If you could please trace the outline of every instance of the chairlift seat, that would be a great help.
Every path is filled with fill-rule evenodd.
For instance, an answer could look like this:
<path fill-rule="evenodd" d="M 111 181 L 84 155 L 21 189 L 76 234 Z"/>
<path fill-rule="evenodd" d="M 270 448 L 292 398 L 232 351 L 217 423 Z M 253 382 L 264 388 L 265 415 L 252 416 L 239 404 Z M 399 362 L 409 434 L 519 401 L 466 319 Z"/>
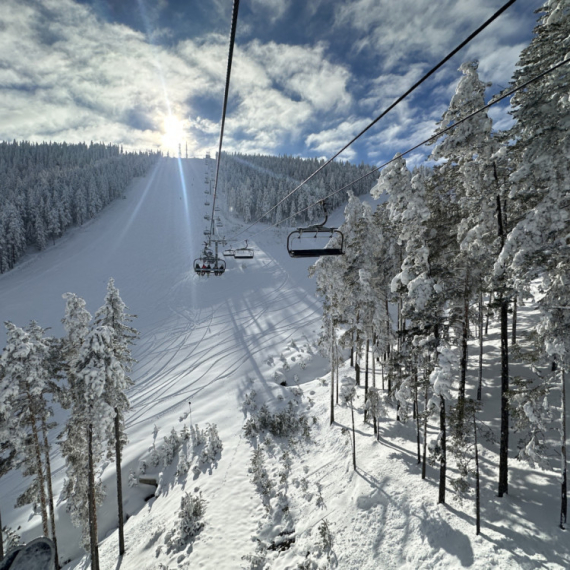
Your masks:
<path fill-rule="evenodd" d="M 251 259 L 254 257 L 254 253 L 253 249 L 241 248 L 243 249 L 236 249 L 234 254 L 234 258 L 237 259 Z"/>
<path fill-rule="evenodd" d="M 338 256 L 344 254 L 344 237 L 340 230 L 333 228 L 326 228 L 322 226 L 313 226 L 305 228 L 300 228 L 290 233 L 287 239 L 287 249 L 290 256 L 294 258 L 305 258 L 327 256 Z M 300 248 L 293 245 L 293 239 L 303 240 L 303 234 L 313 234 L 313 238 L 320 237 L 325 237 L 328 235 L 329 239 L 336 236 L 340 239 L 340 246 L 315 248 L 315 247 Z M 310 239 L 309 235 L 306 240 Z"/>

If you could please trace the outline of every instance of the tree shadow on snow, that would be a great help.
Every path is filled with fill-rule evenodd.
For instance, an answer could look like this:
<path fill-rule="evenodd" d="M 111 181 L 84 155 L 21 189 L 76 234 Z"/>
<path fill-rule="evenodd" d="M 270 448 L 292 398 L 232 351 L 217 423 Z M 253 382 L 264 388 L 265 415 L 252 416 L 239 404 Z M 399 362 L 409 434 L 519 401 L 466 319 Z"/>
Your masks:
<path fill-rule="evenodd" d="M 473 565 L 474 561 L 474 555 L 471 543 L 471 539 L 464 533 L 454 528 L 446 521 L 437 514 L 435 515 L 428 513 L 425 506 L 422 507 L 423 513 L 421 523 L 423 534 L 426 538 L 431 548 L 435 551 L 444 550 L 449 554 L 457 558 L 463 567 L 469 567 Z M 453 510 L 447 504 L 446 506 L 449 510 Z"/>

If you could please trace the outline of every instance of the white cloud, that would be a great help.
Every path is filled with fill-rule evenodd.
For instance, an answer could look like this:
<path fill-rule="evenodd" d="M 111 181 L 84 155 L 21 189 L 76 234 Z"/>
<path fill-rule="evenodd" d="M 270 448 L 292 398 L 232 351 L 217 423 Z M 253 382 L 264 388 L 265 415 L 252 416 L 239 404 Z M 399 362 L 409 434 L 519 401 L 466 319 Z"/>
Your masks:
<path fill-rule="evenodd" d="M 267 14 L 271 23 L 274 23 L 281 18 L 290 7 L 291 5 L 291 0 L 249 0 L 253 11 L 257 11 L 261 10 Z"/>
<path fill-rule="evenodd" d="M 0 139 L 103 140 L 141 149 L 161 145 L 163 120 L 170 112 L 180 119 L 193 154 L 216 148 L 222 103 L 227 61 L 227 34 L 207 34 L 172 45 L 172 37 L 162 45 L 129 27 L 100 20 L 90 6 L 70 0 L 45 0 L 29 3 L 18 0 L 1 0 L 0 21 Z M 353 34 L 355 50 L 346 60 L 336 46 L 315 38 L 310 45 L 289 45 L 255 40 L 237 43 L 235 50 L 224 149 L 254 152 L 282 152 L 284 145 L 298 153 L 332 155 L 415 82 L 436 61 L 499 7 L 500 0 L 438 0 L 434 2 L 369 0 L 338 3 L 331 43 L 338 34 Z M 340 158 L 352 158 L 364 148 L 372 159 L 406 149 L 434 127 L 448 103 L 461 76 L 457 68 L 463 60 L 479 58 L 482 80 L 496 82 L 495 92 L 508 83 L 522 45 L 518 36 L 518 16 L 508 11 L 493 26 L 364 136 L 355 152 L 352 148 Z M 273 23 L 291 15 L 292 0 L 251 0 L 266 22 Z M 228 13 L 228 3 L 215 0 L 212 9 Z M 495 116 L 499 126 L 507 124 L 498 112 Z M 171 31 L 163 29 L 157 33 L 166 38 Z M 529 5 L 539 0 L 524 0 Z M 303 8 L 306 15 L 312 7 Z"/>
<path fill-rule="evenodd" d="M 329 111 L 346 108 L 351 102 L 351 97 L 347 89 L 347 84 L 350 78 L 350 71 L 343 66 L 332 64 L 326 60 L 326 44 L 320 43 L 313 47 L 277 44 L 273 42 L 263 44 L 254 40 L 247 49 L 247 55 L 260 66 L 264 68 L 269 79 L 278 87 L 284 90 L 286 94 L 309 102 L 318 111 Z"/>
<path fill-rule="evenodd" d="M 198 97 L 222 104 L 227 62 L 227 36 L 211 34 L 198 39 L 184 41 L 170 48 L 149 43 L 145 35 L 122 25 L 103 21 L 87 6 L 68 0 L 44 0 L 42 9 L 13 0 L 4 0 L 0 18 L 0 90 L 3 103 L 0 113 L 0 138 L 36 140 L 102 140 L 139 148 L 157 147 L 161 144 L 163 119 L 171 113 L 178 117 L 186 131 L 192 153 L 216 146 L 219 125 L 198 115 L 191 102 Z M 328 62 L 325 43 L 314 46 L 293 46 L 255 42 L 236 46 L 224 149 L 254 148 L 259 152 L 276 150 L 284 139 L 299 138 L 316 113 L 328 113 L 349 107 L 351 99 L 347 86 L 351 75 L 345 67 Z"/>
<path fill-rule="evenodd" d="M 344 145 L 361 131 L 368 124 L 368 120 L 351 117 L 347 120 L 342 122 L 334 128 L 322 130 L 320 132 L 314 133 L 306 137 L 306 145 L 316 152 L 320 152 L 329 157 L 333 155 L 341 149 Z M 350 147 L 342 153 L 339 158 L 345 160 L 349 160 L 355 157 L 355 153 L 354 148 Z"/>
<path fill-rule="evenodd" d="M 357 50 L 369 49 L 377 51 L 381 58 L 384 71 L 391 70 L 412 60 L 426 60 L 442 57 L 495 12 L 502 3 L 497 0 L 484 0 L 477 2 L 470 0 L 441 0 L 429 2 L 419 2 L 415 0 L 400 0 L 396 2 L 389 0 L 356 0 L 352 2 L 340 4 L 336 11 L 336 25 L 340 27 L 348 25 L 359 35 L 355 44 Z M 501 28 L 501 34 L 503 38 L 517 22 L 508 10 L 488 28 L 490 35 L 497 35 L 497 26 Z M 493 48 L 481 46 L 487 54 Z"/>

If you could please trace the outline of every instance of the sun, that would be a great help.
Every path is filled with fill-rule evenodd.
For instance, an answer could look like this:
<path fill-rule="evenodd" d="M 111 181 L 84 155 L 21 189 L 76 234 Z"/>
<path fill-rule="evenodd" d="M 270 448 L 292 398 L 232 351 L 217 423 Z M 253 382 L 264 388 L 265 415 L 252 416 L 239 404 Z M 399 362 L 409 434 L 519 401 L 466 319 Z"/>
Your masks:
<path fill-rule="evenodd" d="M 166 154 L 167 150 L 172 155 L 176 156 L 178 152 L 179 144 L 182 144 L 184 139 L 184 132 L 183 123 L 178 118 L 173 115 L 166 116 L 163 124 L 162 145 L 163 150 Z"/>

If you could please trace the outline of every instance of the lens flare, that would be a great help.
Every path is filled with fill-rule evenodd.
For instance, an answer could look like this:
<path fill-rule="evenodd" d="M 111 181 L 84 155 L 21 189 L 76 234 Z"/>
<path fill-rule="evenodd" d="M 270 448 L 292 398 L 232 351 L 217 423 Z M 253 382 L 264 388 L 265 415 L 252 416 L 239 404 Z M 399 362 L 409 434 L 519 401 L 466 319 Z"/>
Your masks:
<path fill-rule="evenodd" d="M 176 156 L 178 152 L 179 146 L 183 144 L 184 140 L 184 130 L 183 123 L 178 118 L 173 115 L 169 115 L 164 119 L 162 139 L 162 147 L 164 152 L 168 151 L 172 155 Z"/>

